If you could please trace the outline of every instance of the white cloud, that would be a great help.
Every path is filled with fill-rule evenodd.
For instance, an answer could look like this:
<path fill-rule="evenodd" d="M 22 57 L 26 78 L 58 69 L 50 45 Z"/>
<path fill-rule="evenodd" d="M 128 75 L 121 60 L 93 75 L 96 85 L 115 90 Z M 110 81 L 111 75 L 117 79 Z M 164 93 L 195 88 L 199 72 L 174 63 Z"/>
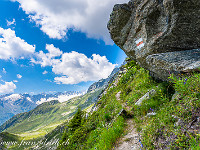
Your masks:
<path fill-rule="evenodd" d="M 58 64 L 53 65 L 53 69 L 52 70 L 55 74 L 62 75 L 62 77 L 57 77 L 55 78 L 55 82 L 59 83 L 68 84 L 76 84 L 82 82 L 92 81 L 96 81 L 103 78 L 107 78 L 110 74 L 113 69 L 114 69 L 115 65 L 109 62 L 105 56 L 101 57 L 102 56 L 94 54 L 93 53 L 92 58 L 88 58 L 83 54 L 78 53 L 73 51 L 74 52 L 63 54 L 61 60 Z"/>
<path fill-rule="evenodd" d="M 46 70 L 41 74 L 45 74 L 44 75 L 48 73 Z"/>
<path fill-rule="evenodd" d="M 54 47 L 54 46 L 55 45 L 51 44 L 52 45 L 46 44 L 46 49 L 47 49 L 49 53 L 48 57 L 49 55 L 49 58 L 53 58 L 59 56 L 63 53 L 59 48 Z"/>
<path fill-rule="evenodd" d="M 49 45 L 50 44 L 46 44 L 46 48 L 48 51 L 49 52 L 45 54 L 43 51 L 41 51 L 37 53 L 35 53 L 36 57 L 41 59 L 38 61 L 36 61 L 36 60 L 32 58 L 31 61 L 32 62 L 36 64 L 41 64 L 42 67 L 49 66 L 50 66 L 58 62 L 60 60 L 54 58 L 56 57 L 60 57 L 58 56 L 62 55 L 62 51 L 59 50 L 61 49 L 55 48 L 53 44 Z"/>
<path fill-rule="evenodd" d="M 20 79 L 22 78 L 22 75 L 18 74 L 17 73 L 17 78 Z"/>
<path fill-rule="evenodd" d="M 14 19 L 11 21 L 6 20 L 7 22 L 7 26 L 15 25 L 16 23 L 15 19 Z"/>
<path fill-rule="evenodd" d="M 13 82 L 17 83 L 19 81 L 17 80 L 13 80 Z"/>
<path fill-rule="evenodd" d="M 42 51 L 36 54 L 38 60 L 32 59 L 32 63 L 39 64 L 43 67 L 48 66 L 52 66 L 52 71 L 56 74 L 61 76 L 59 77 L 55 77 L 55 82 L 59 84 L 77 84 L 81 82 L 94 81 L 96 81 L 103 78 L 107 78 L 110 74 L 116 65 L 109 62 L 107 58 L 105 56 L 101 56 L 97 54 L 93 54 L 91 59 L 86 56 L 86 55 L 73 51 L 70 53 L 66 53 L 62 54 L 58 52 L 61 51 L 57 48 L 53 47 L 53 45 L 51 45 L 51 49 L 56 49 L 57 53 L 53 53 L 52 51 L 48 49 L 49 53 L 43 53 Z M 46 46 L 47 49 L 50 46 Z M 56 59 L 56 56 L 60 56 L 58 57 Z"/>
<path fill-rule="evenodd" d="M 15 88 L 16 90 L 16 85 L 12 82 L 5 82 L 5 84 L 0 84 L 0 93 L 6 94 L 14 92 Z"/>
<path fill-rule="evenodd" d="M 4 67 L 2 71 L 5 75 L 7 73 Z"/>
<path fill-rule="evenodd" d="M 22 39 L 18 37 L 16 37 L 15 31 L 14 31 L 10 29 L 4 29 L 0 27 L 0 59 L 8 59 L 23 58 L 24 56 L 28 56 L 34 53 L 35 51 L 35 46 L 33 46 L 29 44 Z"/>
<path fill-rule="evenodd" d="M 58 0 L 19 0 L 10 0 L 13 1 L 18 1 L 20 4 L 20 6 L 29 16 L 32 21 L 36 22 L 37 25 L 41 27 L 40 29 L 44 32 L 50 37 L 60 39 L 66 36 L 68 29 L 72 29 L 81 31 L 87 34 L 87 36 L 91 38 L 102 39 L 107 43 L 105 44 L 111 44 L 112 42 L 109 35 L 107 28 L 106 28 L 108 20 L 114 4 L 119 3 L 125 3 L 130 0 Z"/>

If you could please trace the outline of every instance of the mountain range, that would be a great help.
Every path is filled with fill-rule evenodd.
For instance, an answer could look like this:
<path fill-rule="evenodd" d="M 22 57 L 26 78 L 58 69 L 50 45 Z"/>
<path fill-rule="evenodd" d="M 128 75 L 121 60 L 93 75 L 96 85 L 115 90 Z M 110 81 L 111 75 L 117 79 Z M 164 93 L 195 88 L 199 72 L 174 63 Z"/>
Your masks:
<path fill-rule="evenodd" d="M 9 119 L 15 115 L 19 113 L 27 112 L 33 109 L 40 104 L 41 104 L 48 101 L 54 100 L 58 100 L 59 102 L 63 102 L 68 100 L 74 97 L 79 96 L 83 94 L 82 92 L 74 91 L 68 91 L 66 92 L 60 92 L 53 94 L 46 94 L 44 93 L 35 95 L 25 94 L 11 94 L 1 95 L 0 98 L 0 125 L 4 123 L 5 121 Z"/>
<path fill-rule="evenodd" d="M 2 131 L 17 135 L 22 138 L 28 140 L 32 138 L 38 138 L 43 136 L 51 131 L 60 125 L 73 116 L 77 109 L 79 107 L 89 113 L 98 99 L 99 97 L 115 76 L 119 72 L 120 68 L 115 68 L 112 72 L 108 78 L 99 80 L 99 81 L 92 84 L 88 89 L 87 93 L 83 93 L 75 91 L 61 92 L 53 94 L 46 94 L 44 93 L 36 95 L 22 94 L 9 94 L 1 96 L 0 99 L 2 103 L 1 107 L 5 110 L 0 113 L 6 117 L 0 119 L 2 124 L 0 127 L 0 133 Z"/>

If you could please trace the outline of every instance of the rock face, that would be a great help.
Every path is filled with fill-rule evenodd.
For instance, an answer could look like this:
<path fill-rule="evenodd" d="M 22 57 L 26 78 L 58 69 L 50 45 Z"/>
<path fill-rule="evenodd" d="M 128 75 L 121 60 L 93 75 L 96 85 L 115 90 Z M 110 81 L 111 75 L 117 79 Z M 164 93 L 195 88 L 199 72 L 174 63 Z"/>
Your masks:
<path fill-rule="evenodd" d="M 196 49 L 200 48 L 200 1 L 198 0 L 136 0 L 132 0 L 127 4 L 118 4 L 114 6 L 113 11 L 110 16 L 110 19 L 108 23 L 108 27 L 111 37 L 116 44 L 131 58 L 138 61 L 141 66 L 151 71 L 156 74 L 155 69 L 151 69 L 151 64 L 146 60 L 147 56 L 153 55 L 150 57 L 153 58 L 154 54 L 170 52 L 182 51 Z M 196 56 L 195 60 L 200 60 L 199 56 L 200 55 Z M 175 70 L 166 70 L 172 72 Z M 148 56 L 148 61 L 150 58 Z"/>
<path fill-rule="evenodd" d="M 167 79 L 169 75 L 173 73 L 173 74 L 177 75 L 181 73 L 185 73 L 195 71 L 199 71 L 200 65 L 200 49 L 195 49 L 197 50 L 189 50 L 173 52 L 164 53 L 156 54 L 151 55 L 147 56 L 146 60 L 147 66 L 148 66 L 150 71 L 155 73 L 157 73 L 153 75 L 154 77 L 159 78 L 163 80 Z"/>

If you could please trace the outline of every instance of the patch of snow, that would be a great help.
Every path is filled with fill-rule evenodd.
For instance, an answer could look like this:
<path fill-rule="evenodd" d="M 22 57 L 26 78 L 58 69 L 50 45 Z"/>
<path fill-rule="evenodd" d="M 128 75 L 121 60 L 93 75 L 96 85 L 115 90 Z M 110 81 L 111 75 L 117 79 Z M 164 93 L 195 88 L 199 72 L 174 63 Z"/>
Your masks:
<path fill-rule="evenodd" d="M 57 100 L 61 103 L 65 102 L 75 97 L 81 96 L 82 95 L 86 93 L 74 93 L 72 94 L 66 94 L 60 95 L 57 97 L 51 97 L 47 99 L 48 98 L 42 98 L 38 101 L 36 103 L 37 105 L 41 104 L 45 102 L 48 102 L 53 100 Z"/>
<path fill-rule="evenodd" d="M 13 94 L 11 95 L 3 98 L 6 100 L 8 100 L 15 101 L 21 99 L 23 97 L 19 94 Z"/>
<path fill-rule="evenodd" d="M 82 93 L 78 94 L 75 93 L 71 95 L 62 95 L 58 96 L 58 101 L 62 103 L 63 102 L 65 102 L 75 97 L 77 97 L 83 95 Z"/>
<path fill-rule="evenodd" d="M 30 97 L 25 98 L 29 101 L 33 103 L 33 102 Z"/>
<path fill-rule="evenodd" d="M 35 103 L 38 105 L 39 105 L 45 102 L 47 102 L 49 101 L 45 98 L 41 98 L 40 100 Z"/>

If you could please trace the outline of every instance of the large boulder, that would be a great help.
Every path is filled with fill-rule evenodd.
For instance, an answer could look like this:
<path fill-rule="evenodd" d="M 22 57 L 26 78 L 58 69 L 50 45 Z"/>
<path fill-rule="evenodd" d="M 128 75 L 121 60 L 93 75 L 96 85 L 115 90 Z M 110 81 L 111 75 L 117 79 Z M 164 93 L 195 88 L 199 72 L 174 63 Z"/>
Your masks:
<path fill-rule="evenodd" d="M 151 71 L 151 75 L 162 80 L 167 80 L 169 75 L 173 73 L 174 75 L 179 76 L 182 74 L 195 71 L 200 71 L 200 49 L 195 49 L 197 50 L 187 50 L 183 51 L 171 52 L 156 54 L 151 55 L 147 56 L 146 61 L 147 65 L 145 66 Z"/>
<path fill-rule="evenodd" d="M 149 62 L 150 58 L 148 58 L 148 63 L 146 59 L 148 55 L 152 55 L 151 58 L 155 56 L 153 54 L 172 52 L 188 50 L 196 49 L 200 48 L 200 0 L 132 0 L 127 4 L 118 4 L 114 6 L 113 11 L 110 16 L 110 19 L 108 23 L 108 27 L 111 37 L 116 44 L 131 58 L 138 61 L 141 66 L 146 68 L 156 74 L 160 71 L 154 66 L 153 70 Z M 192 59 L 200 61 L 199 55 L 194 55 L 198 58 Z M 171 69 L 163 71 L 166 72 L 170 71 L 173 72 L 174 70 L 169 67 Z M 181 70 L 176 70 L 176 72 L 181 72 Z M 157 60 L 158 56 L 157 58 L 153 60 Z"/>

